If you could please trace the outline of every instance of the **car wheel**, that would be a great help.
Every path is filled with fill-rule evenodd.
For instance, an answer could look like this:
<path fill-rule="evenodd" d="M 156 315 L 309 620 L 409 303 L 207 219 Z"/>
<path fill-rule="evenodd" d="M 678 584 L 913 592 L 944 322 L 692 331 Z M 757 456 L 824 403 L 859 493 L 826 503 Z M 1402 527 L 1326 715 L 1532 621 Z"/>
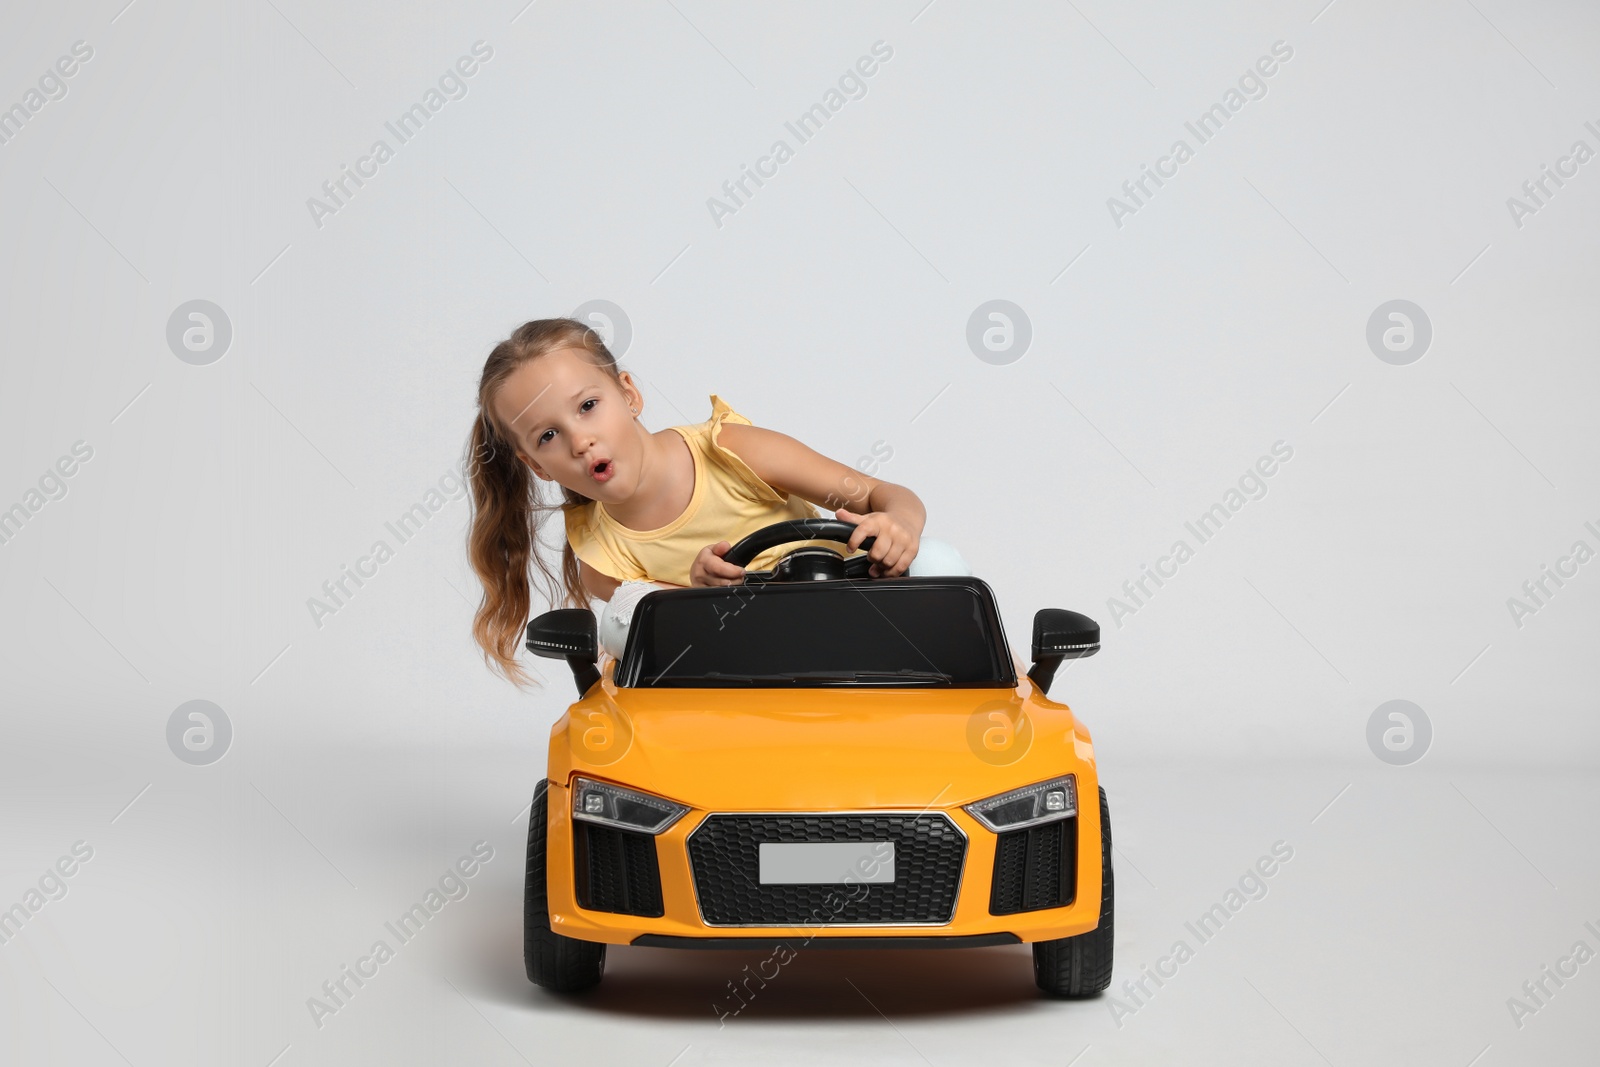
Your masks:
<path fill-rule="evenodd" d="M 526 973 L 531 982 L 555 992 L 576 992 L 591 988 L 600 982 L 607 945 L 568 937 L 551 931 L 548 912 L 546 847 L 547 831 L 547 780 L 538 783 L 530 812 L 526 867 L 524 920 Z"/>
<path fill-rule="evenodd" d="M 1092 996 L 1106 989 L 1111 981 L 1113 944 L 1114 888 L 1111 858 L 1111 825 L 1105 790 L 1102 786 L 1099 791 L 1102 850 L 1102 893 L 1098 927 L 1081 935 L 1033 943 L 1035 983 L 1049 994 L 1066 997 Z"/>

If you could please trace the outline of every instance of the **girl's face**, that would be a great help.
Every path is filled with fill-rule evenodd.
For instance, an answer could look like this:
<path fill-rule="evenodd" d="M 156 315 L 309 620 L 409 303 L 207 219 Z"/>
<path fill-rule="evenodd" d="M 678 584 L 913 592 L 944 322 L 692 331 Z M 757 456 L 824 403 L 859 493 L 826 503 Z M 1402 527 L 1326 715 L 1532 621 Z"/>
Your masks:
<path fill-rule="evenodd" d="M 518 456 L 541 479 L 553 481 L 587 498 L 608 501 L 625 501 L 638 487 L 645 440 L 634 411 L 642 410 L 642 397 L 627 372 L 621 372 L 621 386 L 581 348 L 562 348 L 524 363 L 506 379 L 490 401 L 496 418 L 512 435 Z"/>

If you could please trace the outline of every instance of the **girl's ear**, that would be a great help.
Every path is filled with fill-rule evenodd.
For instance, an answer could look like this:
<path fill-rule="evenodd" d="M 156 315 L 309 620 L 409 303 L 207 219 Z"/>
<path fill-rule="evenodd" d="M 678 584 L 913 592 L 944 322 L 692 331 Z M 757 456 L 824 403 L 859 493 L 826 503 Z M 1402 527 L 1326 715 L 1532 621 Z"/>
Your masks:
<path fill-rule="evenodd" d="M 622 370 L 619 374 L 619 381 L 624 399 L 631 410 L 631 414 L 636 416 L 642 412 L 644 406 L 642 393 L 638 388 L 630 373 Z"/>
<path fill-rule="evenodd" d="M 545 472 L 528 456 L 518 450 L 517 455 L 518 460 L 529 468 L 534 475 L 542 480 L 549 481 L 554 480 Z"/>

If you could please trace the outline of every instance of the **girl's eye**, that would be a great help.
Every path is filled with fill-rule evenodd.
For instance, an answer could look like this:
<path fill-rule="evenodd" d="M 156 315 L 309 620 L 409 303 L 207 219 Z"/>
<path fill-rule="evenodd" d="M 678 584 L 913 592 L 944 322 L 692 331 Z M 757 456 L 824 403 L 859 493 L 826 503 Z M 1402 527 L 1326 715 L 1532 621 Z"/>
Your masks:
<path fill-rule="evenodd" d="M 585 413 L 591 409 L 591 405 L 598 404 L 598 398 L 591 398 L 580 405 L 580 411 Z M 543 444 L 549 439 L 549 435 L 555 432 L 553 430 L 548 430 L 541 435 L 536 444 Z"/>

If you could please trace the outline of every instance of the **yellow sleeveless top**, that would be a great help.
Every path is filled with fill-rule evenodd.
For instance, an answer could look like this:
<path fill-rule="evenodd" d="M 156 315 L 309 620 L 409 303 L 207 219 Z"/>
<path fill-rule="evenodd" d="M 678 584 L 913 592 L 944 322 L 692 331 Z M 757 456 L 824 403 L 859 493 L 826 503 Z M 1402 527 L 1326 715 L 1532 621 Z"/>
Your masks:
<path fill-rule="evenodd" d="M 711 418 L 702 424 L 669 427 L 684 437 L 694 458 L 695 478 L 692 497 L 685 511 L 669 524 L 652 530 L 633 530 L 617 522 L 597 500 L 565 510 L 567 539 L 576 555 L 591 567 L 618 580 L 645 580 L 690 586 L 690 567 L 702 548 L 727 539 L 731 544 L 764 527 L 785 520 L 832 516 L 800 496 L 778 492 L 758 476 L 737 455 L 717 442 L 721 427 L 726 421 L 752 425 L 713 393 Z M 844 544 L 820 539 L 793 542 L 764 551 L 745 566 L 747 571 L 769 571 L 784 554 L 806 545 L 822 545 L 844 553 Z"/>

